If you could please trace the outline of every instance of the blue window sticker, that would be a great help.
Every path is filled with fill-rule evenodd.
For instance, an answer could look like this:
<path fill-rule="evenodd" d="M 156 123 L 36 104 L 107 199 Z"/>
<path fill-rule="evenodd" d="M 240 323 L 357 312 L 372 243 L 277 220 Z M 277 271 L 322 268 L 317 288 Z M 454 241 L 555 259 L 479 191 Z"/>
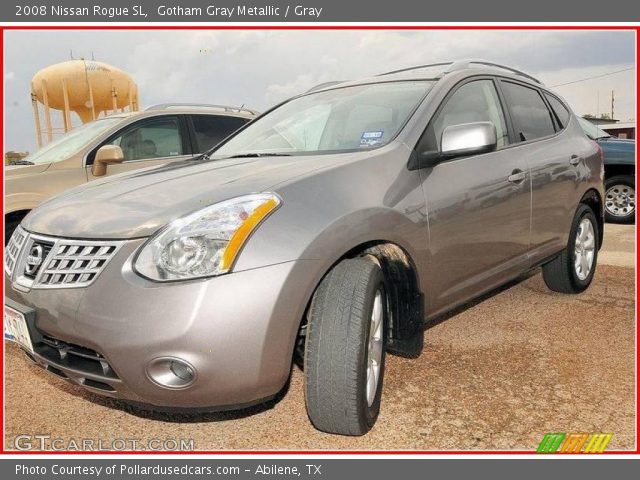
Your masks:
<path fill-rule="evenodd" d="M 362 135 L 360 141 L 360 147 L 369 147 L 377 145 L 382 143 L 382 138 L 385 132 L 381 131 L 365 131 Z"/>

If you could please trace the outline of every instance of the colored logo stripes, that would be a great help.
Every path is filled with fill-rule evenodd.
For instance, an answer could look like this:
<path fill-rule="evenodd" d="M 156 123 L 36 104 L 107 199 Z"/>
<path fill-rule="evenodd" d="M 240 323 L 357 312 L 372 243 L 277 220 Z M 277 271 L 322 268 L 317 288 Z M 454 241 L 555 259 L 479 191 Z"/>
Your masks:
<path fill-rule="evenodd" d="M 594 454 L 603 452 L 612 438 L 613 434 L 609 433 L 566 433 L 548 433 L 544 436 L 537 449 L 537 453 L 590 453 Z"/>

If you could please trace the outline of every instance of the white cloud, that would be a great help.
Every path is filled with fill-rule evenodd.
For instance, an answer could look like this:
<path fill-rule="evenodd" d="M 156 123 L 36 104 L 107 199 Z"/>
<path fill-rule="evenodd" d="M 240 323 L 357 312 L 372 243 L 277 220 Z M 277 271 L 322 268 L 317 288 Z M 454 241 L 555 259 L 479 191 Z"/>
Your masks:
<path fill-rule="evenodd" d="M 7 149 L 34 149 L 35 141 L 29 96 L 30 78 L 40 69 L 52 63 L 67 60 L 71 49 L 76 57 L 95 55 L 96 59 L 115 65 L 130 73 L 139 85 L 143 105 L 176 101 L 212 103 L 244 104 L 261 110 L 324 81 L 353 79 L 410 65 L 464 58 L 481 58 L 518 67 L 537 75 L 551 85 L 618 69 L 634 63 L 634 34 L 630 32 L 536 31 L 444 31 L 440 30 L 402 31 L 221 31 L 217 30 L 175 31 L 10 31 L 5 33 L 5 66 L 13 76 L 9 83 L 5 77 L 5 109 L 12 119 L 6 126 Z M 600 91 L 600 111 L 606 111 L 606 98 L 612 88 L 616 91 L 616 116 L 626 119 L 634 115 L 634 72 L 558 88 L 558 92 L 570 101 L 577 113 L 596 112 L 596 97 Z"/>
<path fill-rule="evenodd" d="M 603 113 L 611 113 L 611 95 L 614 91 L 614 117 L 625 122 L 635 118 L 634 106 L 636 100 L 635 96 L 634 81 L 635 70 L 629 70 L 597 78 L 590 78 L 626 69 L 629 64 L 590 67 L 563 69 L 551 72 L 547 72 L 540 76 L 547 86 L 555 86 L 553 90 L 565 98 L 578 114 L 583 115 L 589 113 L 595 115 L 599 115 Z M 590 79 L 585 81 L 562 86 L 564 82 L 581 79 Z"/>

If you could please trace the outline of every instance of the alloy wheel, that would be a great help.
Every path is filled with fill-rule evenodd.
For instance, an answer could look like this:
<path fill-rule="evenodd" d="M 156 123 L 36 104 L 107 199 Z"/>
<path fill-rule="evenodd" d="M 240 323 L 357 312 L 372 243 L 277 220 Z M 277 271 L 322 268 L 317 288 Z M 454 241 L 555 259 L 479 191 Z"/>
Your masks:
<path fill-rule="evenodd" d="M 580 223 L 576 233 L 574 254 L 574 266 L 576 274 L 579 279 L 584 281 L 589 275 L 592 269 L 594 260 L 596 243 L 595 238 L 595 231 L 592 223 L 589 218 L 583 218 Z"/>
<path fill-rule="evenodd" d="M 380 378 L 380 374 L 383 351 L 383 329 L 384 311 L 383 292 L 379 289 L 375 295 L 370 322 L 369 336 L 367 354 L 367 369 L 366 394 L 368 406 L 371 407 L 375 399 Z"/>

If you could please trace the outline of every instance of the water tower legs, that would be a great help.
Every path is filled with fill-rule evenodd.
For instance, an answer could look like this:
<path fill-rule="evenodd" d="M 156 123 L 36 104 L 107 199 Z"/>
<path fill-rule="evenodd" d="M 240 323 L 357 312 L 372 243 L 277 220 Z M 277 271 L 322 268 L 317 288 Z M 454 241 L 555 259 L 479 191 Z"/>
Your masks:
<path fill-rule="evenodd" d="M 89 79 L 87 79 L 88 88 L 89 92 L 89 100 L 91 108 L 92 120 L 96 120 L 96 113 L 94 99 L 93 87 Z"/>
<path fill-rule="evenodd" d="M 53 139 L 53 131 L 50 110 L 48 98 L 46 81 L 43 79 L 41 83 L 41 86 L 43 94 L 43 100 L 45 116 L 46 129 L 48 142 L 51 142 Z"/>
<path fill-rule="evenodd" d="M 36 132 L 36 139 L 38 148 L 42 148 L 42 134 L 40 122 L 39 108 L 38 105 L 37 96 L 32 93 L 31 95 L 33 112 Z"/>
<path fill-rule="evenodd" d="M 61 79 L 62 85 L 64 104 L 63 116 L 65 133 L 69 131 L 72 127 L 71 123 L 69 103 L 69 98 L 67 84 L 66 79 Z"/>

